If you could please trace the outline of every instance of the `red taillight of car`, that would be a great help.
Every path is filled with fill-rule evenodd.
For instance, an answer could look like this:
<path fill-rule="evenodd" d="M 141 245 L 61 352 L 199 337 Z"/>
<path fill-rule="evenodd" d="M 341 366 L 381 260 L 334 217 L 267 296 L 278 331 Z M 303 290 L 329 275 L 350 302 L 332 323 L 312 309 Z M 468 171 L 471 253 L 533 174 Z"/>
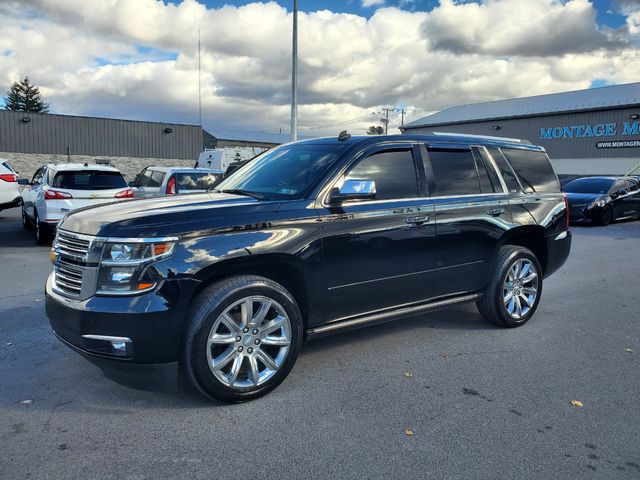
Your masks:
<path fill-rule="evenodd" d="M 7 182 L 17 182 L 18 180 L 18 175 L 14 174 L 0 174 L 0 180 Z"/>
<path fill-rule="evenodd" d="M 169 179 L 166 189 L 166 194 L 171 195 L 177 194 L 176 193 L 176 182 L 175 177 L 173 177 Z"/>
<path fill-rule="evenodd" d="M 115 198 L 132 198 L 134 197 L 134 193 L 132 189 L 129 189 L 122 191 L 115 194 Z"/>
<path fill-rule="evenodd" d="M 46 190 L 44 196 L 45 196 L 45 200 L 60 200 L 73 198 L 71 194 L 54 190 L 48 189 L 50 190 Z"/>
<path fill-rule="evenodd" d="M 568 231 L 570 227 L 570 217 L 569 204 L 567 195 L 564 192 L 563 195 L 565 206 L 565 226 Z"/>

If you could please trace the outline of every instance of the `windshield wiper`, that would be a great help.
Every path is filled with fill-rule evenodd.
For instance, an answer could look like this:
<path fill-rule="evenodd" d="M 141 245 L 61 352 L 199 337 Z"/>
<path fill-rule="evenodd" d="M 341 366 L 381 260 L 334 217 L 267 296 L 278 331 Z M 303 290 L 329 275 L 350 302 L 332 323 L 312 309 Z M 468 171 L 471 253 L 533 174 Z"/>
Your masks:
<path fill-rule="evenodd" d="M 242 195 L 252 197 L 259 200 L 264 200 L 265 196 L 253 192 L 240 189 L 228 189 L 222 190 L 214 189 L 213 192 L 227 193 L 229 194 Z"/>

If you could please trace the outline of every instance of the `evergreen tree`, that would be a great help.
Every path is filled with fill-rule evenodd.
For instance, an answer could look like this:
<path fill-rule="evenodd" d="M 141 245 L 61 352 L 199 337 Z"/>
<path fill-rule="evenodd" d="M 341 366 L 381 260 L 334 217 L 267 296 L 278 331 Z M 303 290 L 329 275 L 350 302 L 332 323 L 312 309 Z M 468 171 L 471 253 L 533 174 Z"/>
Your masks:
<path fill-rule="evenodd" d="M 8 91 L 4 101 L 6 110 L 17 111 L 40 113 L 48 113 L 50 105 L 43 100 L 38 87 L 30 83 L 29 77 L 25 77 L 22 81 L 13 83 Z"/>

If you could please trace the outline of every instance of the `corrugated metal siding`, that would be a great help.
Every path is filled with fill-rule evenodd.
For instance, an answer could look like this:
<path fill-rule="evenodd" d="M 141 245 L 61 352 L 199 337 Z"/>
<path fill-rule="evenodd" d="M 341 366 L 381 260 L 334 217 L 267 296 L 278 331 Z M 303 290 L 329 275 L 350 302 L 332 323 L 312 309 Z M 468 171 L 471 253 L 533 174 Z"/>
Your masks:
<path fill-rule="evenodd" d="M 157 123 L 85 117 L 37 114 L 20 112 L 0 111 L 0 151 L 9 152 L 106 156 L 121 157 L 196 159 L 202 149 L 203 141 L 203 132 L 201 126 Z M 173 129 L 172 133 L 163 133 L 166 127 Z M 25 117 L 30 117 L 31 121 L 26 123 L 21 120 Z"/>

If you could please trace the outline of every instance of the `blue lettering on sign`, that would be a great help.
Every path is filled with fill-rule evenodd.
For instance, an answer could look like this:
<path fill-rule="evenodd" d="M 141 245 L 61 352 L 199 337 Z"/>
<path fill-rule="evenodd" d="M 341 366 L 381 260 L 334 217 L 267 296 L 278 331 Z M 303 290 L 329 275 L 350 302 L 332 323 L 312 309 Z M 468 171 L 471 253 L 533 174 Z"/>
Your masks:
<path fill-rule="evenodd" d="M 604 123 L 592 125 L 575 125 L 559 127 L 540 127 L 540 139 L 545 140 L 574 138 L 585 138 L 594 137 L 613 136 L 617 135 L 617 123 Z M 622 135 L 636 135 L 640 134 L 640 121 L 632 122 L 624 122 Z"/>

